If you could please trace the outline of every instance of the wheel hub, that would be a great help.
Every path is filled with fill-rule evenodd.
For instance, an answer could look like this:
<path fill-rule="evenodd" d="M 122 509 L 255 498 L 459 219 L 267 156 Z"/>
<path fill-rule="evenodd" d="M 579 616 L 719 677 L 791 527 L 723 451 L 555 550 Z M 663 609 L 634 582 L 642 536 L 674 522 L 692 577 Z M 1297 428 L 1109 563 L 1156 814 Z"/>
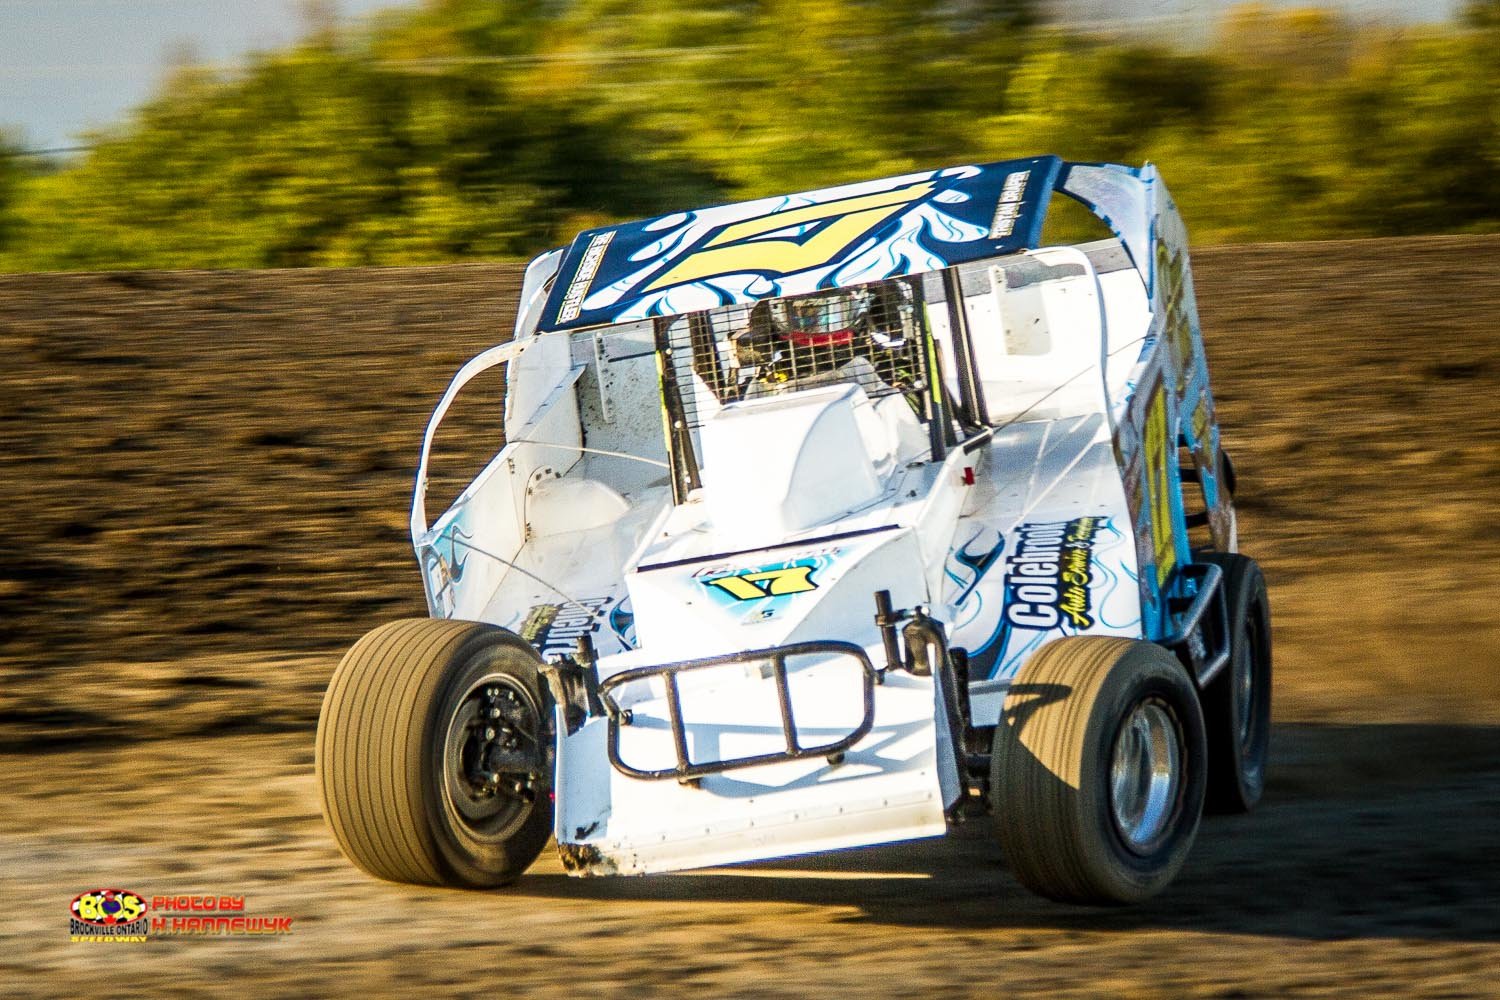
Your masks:
<path fill-rule="evenodd" d="M 521 818 L 534 802 L 543 768 L 540 739 L 541 719 L 530 699 L 502 674 L 481 678 L 467 691 L 450 718 L 444 745 L 444 785 L 449 802 L 468 825 L 482 831 L 505 829 Z"/>
<path fill-rule="evenodd" d="M 1120 724 L 1113 749 L 1110 770 L 1110 800 L 1115 825 L 1126 846 L 1137 854 L 1147 854 L 1159 845 L 1169 831 L 1183 783 L 1183 752 L 1179 726 L 1172 708 L 1161 699 L 1151 698 L 1137 704 Z"/>

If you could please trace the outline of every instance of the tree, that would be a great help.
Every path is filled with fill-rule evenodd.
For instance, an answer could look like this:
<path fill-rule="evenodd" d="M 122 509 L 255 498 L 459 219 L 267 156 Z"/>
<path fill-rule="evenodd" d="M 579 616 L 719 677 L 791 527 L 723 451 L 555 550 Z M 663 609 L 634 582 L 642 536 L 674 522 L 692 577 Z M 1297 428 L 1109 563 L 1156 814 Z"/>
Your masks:
<path fill-rule="evenodd" d="M 1072 160 L 1160 161 L 1198 241 L 1212 242 L 1500 229 L 1500 72 L 1494 0 L 1471 3 L 1467 24 L 1386 30 L 1326 14 L 1255 5 L 1231 11 L 1223 34 L 1205 51 L 1095 37 L 1031 23 L 1046 4 L 1018 0 L 658 0 L 428 0 L 351 25 L 324 18 L 300 45 L 260 56 L 234 74 L 180 65 L 153 99 L 118 126 L 92 138 L 93 151 L 52 174 L 23 176 L 13 155 L 0 150 L 0 244 L 5 268 L 240 267 L 419 262 L 528 255 L 592 224 L 926 168 L 1054 152 Z"/>
<path fill-rule="evenodd" d="M 1462 21 L 1470 27 L 1492 31 L 1500 29 L 1500 0 L 1469 0 L 1462 10 L 1461 17 Z"/>
<path fill-rule="evenodd" d="M 15 204 L 19 196 L 24 174 L 19 147 L 11 143 L 4 134 L 0 132 L 0 253 L 3 253 L 14 236 L 19 225 Z"/>

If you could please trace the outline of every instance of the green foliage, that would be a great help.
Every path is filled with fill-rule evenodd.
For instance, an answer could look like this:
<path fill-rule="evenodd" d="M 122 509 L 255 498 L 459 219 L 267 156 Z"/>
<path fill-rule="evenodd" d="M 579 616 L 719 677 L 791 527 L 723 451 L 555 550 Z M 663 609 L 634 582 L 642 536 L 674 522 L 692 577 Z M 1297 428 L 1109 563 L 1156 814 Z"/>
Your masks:
<path fill-rule="evenodd" d="M 936 5 L 907 0 L 660 0 L 428 0 L 344 29 L 323 24 L 297 47 L 260 56 L 238 74 L 182 69 L 123 125 L 94 137 L 89 154 L 51 174 L 27 173 L 0 143 L 0 268 L 235 267 L 416 263 L 524 256 L 606 221 L 946 164 L 1055 152 L 1069 159 L 1159 162 L 1200 243 L 1500 229 L 1500 22 L 1494 0 L 1473 0 L 1461 25 L 1402 30 L 1355 26 L 1328 13 L 1247 5 L 1226 15 L 1220 38 L 1203 50 L 1079 36 L 1036 25 L 1037 0 L 954 0 Z"/>
<path fill-rule="evenodd" d="M 23 165 L 18 146 L 11 143 L 4 134 L 0 132 L 0 253 L 2 253 L 19 228 L 19 220 L 17 205 L 28 172 Z"/>
<path fill-rule="evenodd" d="M 1465 22 L 1474 27 L 1491 30 L 1500 28 L 1500 0 L 1471 0 L 1463 8 L 1462 15 Z"/>
<path fill-rule="evenodd" d="M 0 252 L 3 252 L 17 226 L 13 205 L 15 198 L 15 190 L 18 186 L 16 173 L 13 163 L 14 157 L 7 151 L 0 148 Z"/>

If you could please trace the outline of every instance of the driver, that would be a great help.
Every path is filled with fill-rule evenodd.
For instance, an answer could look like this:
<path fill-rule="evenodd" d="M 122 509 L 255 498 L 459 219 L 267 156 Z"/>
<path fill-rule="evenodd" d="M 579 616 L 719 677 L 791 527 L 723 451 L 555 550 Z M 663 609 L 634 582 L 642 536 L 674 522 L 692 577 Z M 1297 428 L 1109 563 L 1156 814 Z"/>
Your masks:
<path fill-rule="evenodd" d="M 810 387 L 844 379 L 844 370 L 858 358 L 864 362 L 858 367 L 871 371 L 871 359 L 906 346 L 901 306 L 905 303 L 899 286 L 883 284 L 863 288 L 845 289 L 797 298 L 760 301 L 752 308 L 747 329 L 736 341 L 742 367 L 756 366 L 756 378 L 766 389 Z"/>

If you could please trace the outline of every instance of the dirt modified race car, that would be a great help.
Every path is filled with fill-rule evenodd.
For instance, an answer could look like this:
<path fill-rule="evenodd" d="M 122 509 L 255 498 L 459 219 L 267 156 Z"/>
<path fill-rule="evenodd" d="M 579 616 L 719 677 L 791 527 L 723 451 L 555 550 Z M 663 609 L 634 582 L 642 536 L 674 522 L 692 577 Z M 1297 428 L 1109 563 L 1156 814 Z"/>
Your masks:
<path fill-rule="evenodd" d="M 941 835 L 958 822 L 989 815 L 1008 864 L 1026 887 L 1061 900 L 1129 903 L 1162 890 L 1185 861 L 1205 806 L 1246 811 L 1261 795 L 1270 719 L 1270 619 L 1261 571 L 1237 550 L 1232 467 L 1220 444 L 1181 220 L 1156 170 L 1036 158 L 918 173 L 594 229 L 527 267 L 514 337 L 464 365 L 437 406 L 423 443 L 410 527 L 432 617 L 377 627 L 350 649 L 330 682 L 319 726 L 316 764 L 327 819 L 344 854 L 367 873 L 402 882 L 485 887 L 515 880 L 554 836 L 565 869 L 580 876 L 662 872 Z M 479 372 L 506 364 L 505 445 L 448 511 L 429 523 L 425 488 L 433 434 L 459 390 Z M 1057 194 L 1081 201 L 1113 235 L 1081 246 L 1039 246 L 1044 217 Z"/>

